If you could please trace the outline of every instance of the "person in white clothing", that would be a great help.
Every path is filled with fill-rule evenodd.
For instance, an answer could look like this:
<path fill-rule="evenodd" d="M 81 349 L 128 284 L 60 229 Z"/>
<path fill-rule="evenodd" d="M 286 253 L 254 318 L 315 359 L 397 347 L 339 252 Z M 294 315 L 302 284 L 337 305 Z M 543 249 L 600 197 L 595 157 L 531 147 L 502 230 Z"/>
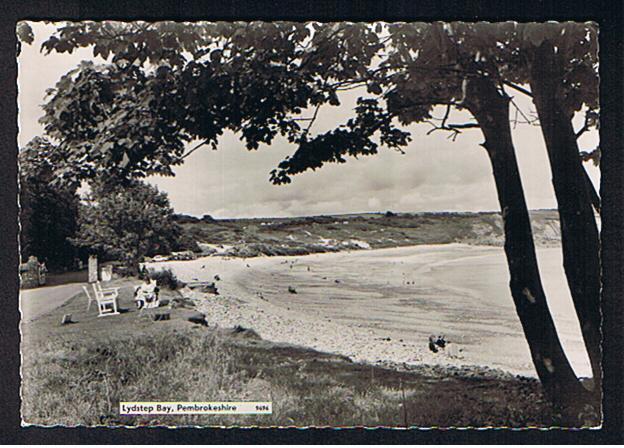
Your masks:
<path fill-rule="evenodd" d="M 154 308 L 159 306 L 159 300 L 158 295 L 159 289 L 155 280 L 151 280 L 148 275 L 146 276 L 143 283 L 135 287 L 134 295 L 137 308 L 140 309 L 144 307 L 147 308 Z"/>

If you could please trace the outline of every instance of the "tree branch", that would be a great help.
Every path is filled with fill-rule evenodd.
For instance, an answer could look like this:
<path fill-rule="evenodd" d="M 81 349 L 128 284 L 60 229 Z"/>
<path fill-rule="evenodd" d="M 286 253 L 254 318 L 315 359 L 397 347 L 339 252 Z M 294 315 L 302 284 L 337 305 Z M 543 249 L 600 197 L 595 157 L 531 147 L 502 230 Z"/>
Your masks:
<path fill-rule="evenodd" d="M 502 84 L 506 85 L 511 88 L 526 95 L 530 97 L 533 97 L 532 92 L 513 83 L 509 81 L 504 80 Z"/>
<path fill-rule="evenodd" d="M 352 90 L 366 86 L 366 83 L 353 83 L 353 84 L 347 87 L 340 87 L 335 89 L 335 91 L 347 91 Z"/>
<path fill-rule="evenodd" d="M 319 103 L 316 107 L 312 117 L 309 119 L 309 123 L 307 127 L 304 131 L 301 137 L 301 141 L 306 138 L 309 133 L 309 132 L 317 117 L 320 108 L 322 104 L 323 103 Z"/>
<path fill-rule="evenodd" d="M 204 141 L 200 143 L 194 147 L 185 154 L 181 156 L 179 160 L 183 160 L 189 156 L 198 149 L 203 146 L 210 142 L 208 141 L 210 140 L 204 140 Z"/>
<path fill-rule="evenodd" d="M 477 123 L 466 123 L 462 124 L 451 124 L 447 125 L 448 128 L 453 130 L 458 129 L 463 129 L 480 128 L 480 125 Z"/>
<path fill-rule="evenodd" d="M 433 127 L 427 133 L 426 135 L 429 135 L 434 132 L 439 130 L 448 131 L 452 133 L 448 137 L 454 141 L 461 132 L 462 129 L 467 129 L 480 128 L 480 124 L 476 123 L 448 124 L 445 124 L 446 121 L 450 112 L 450 105 L 448 105 L 446 114 L 442 120 L 442 125 L 437 125 L 430 120 L 426 121 Z"/>
<path fill-rule="evenodd" d="M 584 123 L 582 127 L 576 134 L 576 139 L 578 140 L 584 133 L 588 131 L 592 124 L 592 118 L 593 118 L 598 114 L 591 109 L 588 109 L 585 114 L 585 116 Z"/>
<path fill-rule="evenodd" d="M 517 112 L 524 118 L 525 122 L 525 124 L 536 125 L 537 122 L 538 124 L 538 119 L 530 119 L 519 107 L 512 98 L 511 100 L 510 98 L 510 102 Z"/>
<path fill-rule="evenodd" d="M 444 128 L 446 126 L 446 122 L 450 114 L 451 109 L 451 105 L 449 103 L 446 108 L 445 114 L 443 118 L 441 123 L 441 127 Z"/>

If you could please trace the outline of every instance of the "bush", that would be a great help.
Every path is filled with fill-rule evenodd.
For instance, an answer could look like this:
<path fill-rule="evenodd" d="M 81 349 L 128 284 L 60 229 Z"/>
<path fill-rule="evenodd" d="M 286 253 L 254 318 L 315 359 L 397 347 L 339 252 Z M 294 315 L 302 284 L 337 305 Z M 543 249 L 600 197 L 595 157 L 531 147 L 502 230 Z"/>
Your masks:
<path fill-rule="evenodd" d="M 175 290 L 181 285 L 177 278 L 175 274 L 169 269 L 165 269 L 161 270 L 149 270 L 149 278 L 155 280 L 160 288 L 165 287 L 171 290 Z"/>
<path fill-rule="evenodd" d="M 134 275 L 133 270 L 132 268 L 127 266 L 120 265 L 118 266 L 114 266 L 114 273 L 115 273 L 121 277 L 131 277 Z"/>

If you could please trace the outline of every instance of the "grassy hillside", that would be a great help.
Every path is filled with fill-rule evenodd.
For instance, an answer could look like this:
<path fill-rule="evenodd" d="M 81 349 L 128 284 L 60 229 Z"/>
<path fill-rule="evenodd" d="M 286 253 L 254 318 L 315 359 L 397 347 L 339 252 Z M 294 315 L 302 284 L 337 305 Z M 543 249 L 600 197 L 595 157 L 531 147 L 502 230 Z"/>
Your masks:
<path fill-rule="evenodd" d="M 229 255 L 249 257 L 261 255 L 300 255 L 312 253 L 373 248 L 384 248 L 411 245 L 456 243 L 503 246 L 503 224 L 499 213 L 490 212 L 472 213 L 423 213 L 413 214 L 389 212 L 385 214 L 358 214 L 289 218 L 226 219 L 216 220 L 206 216 L 202 219 L 179 215 L 177 219 L 189 237 L 198 242 L 206 254 L 216 251 Z M 552 210 L 530 212 L 536 245 L 559 245 L 559 225 L 557 212 Z"/>

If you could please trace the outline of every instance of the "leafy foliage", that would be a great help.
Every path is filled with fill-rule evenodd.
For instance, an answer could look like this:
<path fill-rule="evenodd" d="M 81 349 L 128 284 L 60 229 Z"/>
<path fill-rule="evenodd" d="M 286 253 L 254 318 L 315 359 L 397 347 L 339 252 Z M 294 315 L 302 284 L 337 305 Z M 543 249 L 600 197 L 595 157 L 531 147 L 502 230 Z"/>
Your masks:
<path fill-rule="evenodd" d="M 148 273 L 150 279 L 155 281 L 159 287 L 165 287 L 171 290 L 175 290 L 179 288 L 179 283 L 175 273 L 173 273 L 171 269 L 164 269 L 160 270 L 149 270 Z"/>
<path fill-rule="evenodd" d="M 59 169 L 57 175 L 67 183 L 77 183 L 84 179 L 91 179 L 101 175 L 103 179 L 128 179 L 154 174 L 172 175 L 170 168 L 184 151 L 184 142 L 190 139 L 176 126 L 175 113 L 181 108 L 168 79 L 160 73 L 151 78 L 137 68 L 121 69 L 115 65 L 99 67 L 89 62 L 83 62 L 80 66 L 63 76 L 57 85 L 53 95 L 44 107 L 45 114 L 43 121 L 47 135 L 58 141 L 58 156 L 54 159 Z"/>
<path fill-rule="evenodd" d="M 405 146 L 410 140 L 409 134 L 394 127 L 392 123 L 392 116 L 384 110 L 376 99 L 364 99 L 360 98 L 355 109 L 356 116 L 338 129 L 318 135 L 311 139 L 303 138 L 294 154 L 279 164 L 278 170 L 274 170 L 271 174 L 271 180 L 275 183 L 287 183 L 291 181 L 289 176 L 311 169 L 318 169 L 326 162 L 346 163 L 345 155 L 355 156 L 362 155 L 372 155 L 378 152 L 378 145 L 371 137 L 379 132 L 381 144 L 400 150 L 400 146 Z"/>
<path fill-rule="evenodd" d="M 21 21 L 16 24 L 17 48 L 17 55 L 21 54 L 21 47 L 22 43 L 32 44 L 34 40 L 34 34 L 30 26 L 27 22 Z"/>
<path fill-rule="evenodd" d="M 515 23 L 404 23 L 382 24 L 344 23 L 236 22 L 160 23 L 82 22 L 62 24 L 42 46 L 42 51 L 70 52 L 86 46 L 107 62 L 99 66 L 85 62 L 62 78 L 49 95 L 43 120 L 47 134 L 57 142 L 59 179 L 70 182 L 97 177 L 110 180 L 145 177 L 153 174 L 172 175 L 172 167 L 183 162 L 185 145 L 194 139 L 215 149 L 224 130 L 238 132 L 248 149 L 256 149 L 282 135 L 297 148 L 270 176 L 274 183 L 287 183 L 290 175 L 331 162 L 345 162 L 344 156 L 375 154 L 380 143 L 398 150 L 409 142 L 409 134 L 396 127 L 397 120 L 404 124 L 423 122 L 458 133 L 460 128 L 432 116 L 434 106 L 465 107 L 466 82 L 475 77 L 487 77 L 497 84 L 503 96 L 510 85 L 527 83 L 539 46 L 551 45 L 566 66 L 558 95 L 570 114 L 585 106 L 596 109 L 598 93 L 596 25 L 592 23 L 519 24 Z M 322 105 L 340 105 L 339 92 L 359 87 L 367 88 L 353 118 L 339 128 L 313 137 L 310 130 Z M 314 110 L 314 116 L 304 116 L 308 110 Z"/>
<path fill-rule="evenodd" d="M 16 33 L 18 40 L 24 42 L 28 44 L 32 44 L 34 40 L 34 34 L 30 26 L 27 22 L 21 21 L 16 24 Z"/>
<path fill-rule="evenodd" d="M 530 81 L 530 64 L 540 63 L 537 50 L 544 45 L 552 45 L 565 66 L 565 75 L 557 94 L 570 112 L 579 111 L 584 106 L 596 109 L 598 97 L 597 48 L 597 31 L 594 23 L 573 23 L 521 24 L 510 22 L 497 24 L 460 22 L 444 24 L 388 24 L 392 49 L 377 75 L 390 88 L 388 95 L 390 109 L 396 112 L 404 123 L 416 122 L 431 118 L 431 105 L 450 104 L 461 108 L 465 99 L 464 81 L 477 76 L 490 78 L 499 85 L 502 94 L 506 95 L 504 88 L 515 83 L 524 84 Z"/>
<path fill-rule="evenodd" d="M 59 151 L 66 155 L 59 160 L 60 177 L 70 182 L 99 176 L 104 179 L 135 178 L 155 174 L 170 175 L 172 166 L 182 162 L 184 144 L 194 138 L 216 149 L 219 137 L 226 130 L 239 132 L 248 149 L 256 149 L 262 144 L 270 144 L 278 134 L 297 144 L 305 142 L 309 128 L 302 129 L 299 115 L 307 108 L 324 104 L 339 105 L 337 91 L 343 83 L 356 77 L 364 77 L 373 58 L 381 46 L 378 37 L 367 24 L 302 24 L 277 22 L 172 24 L 168 23 L 86 23 L 62 25 L 43 45 L 44 51 L 70 52 L 79 47 L 93 47 L 94 55 L 113 58 L 102 66 L 84 63 L 63 77 L 49 95 L 43 119 L 46 133 L 59 142 Z"/>
<path fill-rule="evenodd" d="M 74 189 L 51 185 L 54 174 L 54 168 L 50 161 L 49 154 L 54 151 L 54 147 L 45 139 L 35 139 L 19 152 L 20 182 L 20 245 L 21 257 L 25 260 L 31 255 L 35 255 L 40 260 L 45 261 L 49 268 L 57 269 L 71 266 L 77 253 L 67 238 L 73 237 L 76 230 L 76 220 L 78 212 L 79 199 Z"/>
<path fill-rule="evenodd" d="M 77 245 L 104 256 L 125 261 L 134 270 L 144 256 L 170 252 L 178 243 L 181 229 L 173 220 L 173 212 L 165 193 L 160 192 L 153 186 L 135 181 L 131 186 L 104 188 L 100 186 L 96 187 L 91 203 L 80 208 L 79 229 L 72 241 Z"/>

